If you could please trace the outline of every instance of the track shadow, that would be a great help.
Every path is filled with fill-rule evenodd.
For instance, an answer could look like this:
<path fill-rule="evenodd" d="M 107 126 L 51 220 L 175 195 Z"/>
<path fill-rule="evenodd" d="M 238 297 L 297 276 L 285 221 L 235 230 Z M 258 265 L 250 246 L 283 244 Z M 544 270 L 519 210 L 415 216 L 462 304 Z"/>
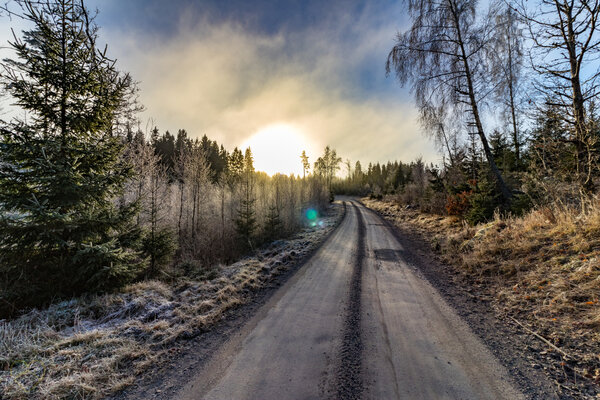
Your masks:
<path fill-rule="evenodd" d="M 391 262 L 396 261 L 401 257 L 402 253 L 401 251 L 393 249 L 375 249 L 374 252 L 375 258 L 382 261 L 389 261 Z"/>

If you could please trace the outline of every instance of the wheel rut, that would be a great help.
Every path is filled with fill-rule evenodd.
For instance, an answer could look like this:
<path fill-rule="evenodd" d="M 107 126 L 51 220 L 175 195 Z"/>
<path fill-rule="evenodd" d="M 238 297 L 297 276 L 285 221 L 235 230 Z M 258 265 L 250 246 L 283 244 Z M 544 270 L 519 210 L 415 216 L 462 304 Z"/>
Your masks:
<path fill-rule="evenodd" d="M 350 285 L 350 290 L 348 299 L 342 339 L 336 383 L 337 388 L 336 399 L 343 400 L 358 399 L 362 398 L 363 389 L 362 372 L 362 351 L 363 345 L 361 335 L 361 301 L 362 273 L 365 256 L 365 246 L 366 228 L 364 219 L 362 214 L 356 205 L 352 204 L 358 220 L 358 233 L 357 244 L 353 269 Z"/>

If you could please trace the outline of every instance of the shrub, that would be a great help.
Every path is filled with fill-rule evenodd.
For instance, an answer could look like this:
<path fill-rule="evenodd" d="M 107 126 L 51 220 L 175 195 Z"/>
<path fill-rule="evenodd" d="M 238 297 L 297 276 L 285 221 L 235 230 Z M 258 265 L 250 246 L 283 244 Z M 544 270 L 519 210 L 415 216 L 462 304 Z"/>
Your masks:
<path fill-rule="evenodd" d="M 446 209 L 448 215 L 464 216 L 469 209 L 471 202 L 472 190 L 465 190 L 455 194 L 451 194 L 447 196 Z"/>
<path fill-rule="evenodd" d="M 521 193 L 516 193 L 511 200 L 510 207 L 510 212 L 515 216 L 522 216 L 532 208 L 533 204 L 530 198 L 527 194 Z"/>
<path fill-rule="evenodd" d="M 142 241 L 142 250 L 144 255 L 150 259 L 150 267 L 149 274 L 152 275 L 156 273 L 160 267 L 164 266 L 170 262 L 177 248 L 177 246 L 174 235 L 169 229 L 164 228 L 162 229 L 158 229 L 153 235 L 151 231 L 145 232 Z"/>
<path fill-rule="evenodd" d="M 484 178 L 483 177 L 475 186 L 473 193 L 470 197 L 470 207 L 468 211 L 465 215 L 465 219 L 472 225 L 475 225 L 479 223 L 485 222 L 493 218 L 494 210 L 500 205 L 499 196 L 496 192 L 494 185 Z"/>

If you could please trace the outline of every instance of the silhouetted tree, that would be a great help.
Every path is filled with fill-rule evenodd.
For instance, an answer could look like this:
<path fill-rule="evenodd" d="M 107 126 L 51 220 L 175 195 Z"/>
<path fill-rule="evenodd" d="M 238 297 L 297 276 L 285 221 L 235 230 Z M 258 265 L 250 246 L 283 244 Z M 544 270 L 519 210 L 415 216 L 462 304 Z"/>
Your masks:
<path fill-rule="evenodd" d="M 244 164 L 242 186 L 243 196 L 236 221 L 236 229 L 239 235 L 243 238 L 245 243 L 251 248 L 253 248 L 253 237 L 257 227 L 257 223 L 255 213 L 255 204 L 256 200 L 254 192 L 254 173 L 255 173 L 252 153 L 250 148 L 247 148 L 244 155 Z"/>
<path fill-rule="evenodd" d="M 306 178 L 306 174 L 310 169 L 310 164 L 308 160 L 308 156 L 307 156 L 305 151 L 303 150 L 301 155 L 301 159 L 303 167 L 303 178 Z"/>

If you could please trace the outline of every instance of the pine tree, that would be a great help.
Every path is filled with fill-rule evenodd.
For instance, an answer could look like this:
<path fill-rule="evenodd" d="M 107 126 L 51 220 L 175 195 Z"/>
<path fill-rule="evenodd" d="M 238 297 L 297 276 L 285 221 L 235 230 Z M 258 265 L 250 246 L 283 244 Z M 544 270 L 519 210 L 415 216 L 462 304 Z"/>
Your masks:
<path fill-rule="evenodd" d="M 482 168 L 482 160 L 480 148 L 478 147 L 476 139 L 474 133 L 470 133 L 469 136 L 470 141 L 467 149 L 466 162 L 464 165 L 465 170 L 465 174 L 468 178 L 473 181 L 477 181 L 480 176 L 480 171 Z"/>
<path fill-rule="evenodd" d="M 125 141 L 114 133 L 115 118 L 127 104 L 135 85 L 129 75 L 120 73 L 102 51 L 96 48 L 97 29 L 83 4 L 72 0 L 56 0 L 45 2 L 23 1 L 24 15 L 35 27 L 10 43 L 18 59 L 3 61 L 2 87 L 28 117 L 0 123 L 0 243 L 0 315 L 14 312 L 17 307 L 38 305 L 54 298 L 68 296 L 88 290 L 104 290 L 132 279 L 142 266 L 138 253 L 130 248 L 136 236 L 131 223 L 137 209 L 136 204 L 116 208 L 114 200 L 131 174 L 121 157 Z"/>
<path fill-rule="evenodd" d="M 280 212 L 276 204 L 274 204 L 269 207 L 264 227 L 265 237 L 266 240 L 269 241 L 273 240 L 279 237 L 282 232 L 283 224 L 281 219 Z"/>
<path fill-rule="evenodd" d="M 303 168 L 303 178 L 306 178 L 306 173 L 309 172 L 310 168 L 310 164 L 308 160 L 308 156 L 307 156 L 305 151 L 303 149 L 301 156 L 300 156 Z"/>
<path fill-rule="evenodd" d="M 281 175 L 276 175 L 273 180 L 275 193 L 271 205 L 269 206 L 267 216 L 264 227 L 265 239 L 269 241 L 279 238 L 283 232 L 284 225 L 281 216 L 281 204 L 280 181 Z M 301 193 L 305 190 L 301 187 Z M 300 198 L 304 197 L 302 193 Z"/>
<path fill-rule="evenodd" d="M 228 159 L 228 173 L 230 181 L 234 182 L 238 181 L 241 177 L 243 173 L 244 169 L 244 156 L 241 151 L 236 147 L 230 155 Z"/>
<path fill-rule="evenodd" d="M 504 134 L 497 130 L 494 130 L 490 136 L 489 140 L 491 151 L 496 163 L 502 172 L 506 174 L 514 169 L 517 164 L 515 151 L 511 147 L 509 142 Z"/>
<path fill-rule="evenodd" d="M 250 148 L 247 148 L 245 152 L 244 159 L 242 198 L 238 212 L 238 216 L 235 222 L 237 232 L 243 239 L 245 244 L 247 243 L 250 248 L 254 247 L 252 243 L 257 226 L 255 211 L 255 204 L 256 200 L 254 192 L 254 170 L 252 153 Z"/>
<path fill-rule="evenodd" d="M 576 170 L 575 159 L 572 155 L 576 150 L 572 142 L 569 141 L 569 131 L 568 126 L 564 121 L 562 117 L 562 110 L 549 99 L 543 109 L 539 110 L 534 126 L 531 133 L 530 144 L 531 170 L 537 175 L 553 176 L 553 177 L 564 180 L 570 180 L 573 175 L 572 171 Z"/>

